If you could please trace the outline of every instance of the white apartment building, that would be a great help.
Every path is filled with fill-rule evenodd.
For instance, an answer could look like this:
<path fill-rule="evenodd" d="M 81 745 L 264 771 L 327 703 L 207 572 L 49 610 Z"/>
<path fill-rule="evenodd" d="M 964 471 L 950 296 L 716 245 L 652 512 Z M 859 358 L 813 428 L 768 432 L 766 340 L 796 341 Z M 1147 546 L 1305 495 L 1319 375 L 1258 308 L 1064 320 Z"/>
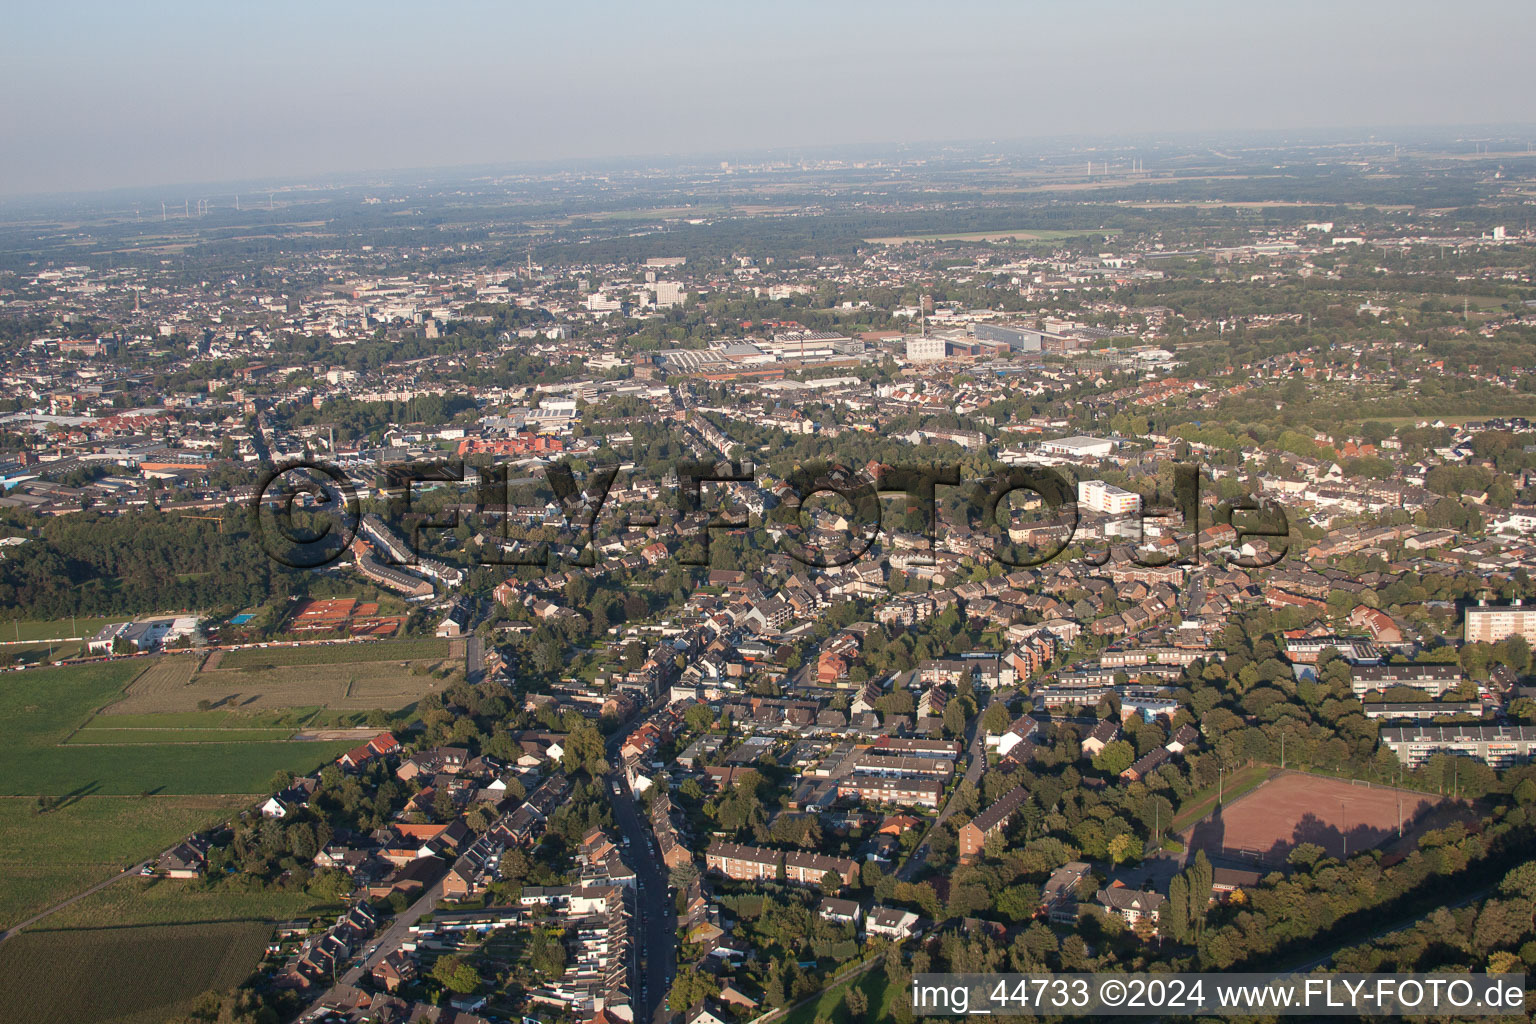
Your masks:
<path fill-rule="evenodd" d="M 1141 496 L 1101 480 L 1087 480 L 1078 482 L 1077 493 L 1079 505 L 1096 512 L 1111 515 L 1122 515 L 1136 513 L 1141 508 Z"/>
<path fill-rule="evenodd" d="M 601 292 L 594 292 L 586 298 L 586 307 L 588 311 L 597 312 L 610 312 L 619 310 L 622 304 L 618 299 L 610 297 Z"/>
<path fill-rule="evenodd" d="M 1465 609 L 1464 640 L 1468 642 L 1496 643 L 1516 634 L 1522 635 L 1528 642 L 1536 644 L 1536 605 L 1527 606 L 1518 598 L 1509 605 L 1487 605 L 1480 602 L 1477 606 Z"/>
<path fill-rule="evenodd" d="M 680 305 L 685 301 L 687 290 L 681 283 L 657 280 L 654 285 L 655 295 L 655 304 L 659 307 L 668 307 Z"/>
<path fill-rule="evenodd" d="M 947 357 L 947 344 L 944 338 L 919 336 L 906 339 L 905 353 L 908 360 L 914 362 L 941 361 Z"/>
<path fill-rule="evenodd" d="M 1380 729 L 1380 743 L 1393 751 L 1408 768 L 1417 768 L 1436 754 L 1446 754 L 1476 758 L 1496 769 L 1502 769 L 1532 758 L 1536 753 L 1536 727 L 1517 725 L 1420 725 Z"/>

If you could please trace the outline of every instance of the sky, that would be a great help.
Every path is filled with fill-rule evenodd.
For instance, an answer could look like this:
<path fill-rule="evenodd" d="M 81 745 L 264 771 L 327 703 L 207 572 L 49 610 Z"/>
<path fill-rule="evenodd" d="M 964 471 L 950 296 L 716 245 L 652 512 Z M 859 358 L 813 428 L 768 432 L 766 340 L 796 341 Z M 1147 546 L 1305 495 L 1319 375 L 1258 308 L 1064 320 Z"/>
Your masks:
<path fill-rule="evenodd" d="M 1536 123 L 1536 5 L 1524 0 L 1223 0 L 980 2 L 729 2 L 394 3 L 345 0 L 194 3 L 51 2 L 9 5 L 0 41 L 0 196 L 307 176 L 360 171 L 658 155 L 688 156 L 827 145 L 1229 131 Z"/>

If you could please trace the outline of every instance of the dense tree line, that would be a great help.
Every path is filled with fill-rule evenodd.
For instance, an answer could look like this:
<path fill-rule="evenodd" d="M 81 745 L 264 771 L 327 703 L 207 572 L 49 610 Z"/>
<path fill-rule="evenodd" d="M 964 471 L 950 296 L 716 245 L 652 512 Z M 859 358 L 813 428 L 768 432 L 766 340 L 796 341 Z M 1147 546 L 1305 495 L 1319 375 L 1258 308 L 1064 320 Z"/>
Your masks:
<path fill-rule="evenodd" d="M 112 515 L 86 511 L 71 515 L 15 520 L 30 528 L 28 542 L 9 549 L 0 564 L 0 605 L 22 618 L 55 619 L 72 615 L 141 614 L 146 612 L 241 607 L 264 603 L 275 593 L 304 593 L 311 574 L 287 568 L 268 557 L 243 511 L 225 513 L 222 533 L 219 523 L 184 519 L 149 510 Z"/>

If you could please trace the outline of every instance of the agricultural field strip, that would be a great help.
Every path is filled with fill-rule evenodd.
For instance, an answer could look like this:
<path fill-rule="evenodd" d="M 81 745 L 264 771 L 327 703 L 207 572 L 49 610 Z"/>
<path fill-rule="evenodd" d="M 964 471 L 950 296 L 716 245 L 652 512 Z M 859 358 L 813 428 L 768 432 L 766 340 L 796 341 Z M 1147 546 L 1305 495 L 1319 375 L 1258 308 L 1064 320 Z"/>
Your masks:
<path fill-rule="evenodd" d="M 0 986 L 0 1019 L 32 1021 L 36 1024 L 73 1024 L 84 1021 L 113 1021 L 119 1024 L 145 1024 L 183 1015 L 203 992 L 238 985 L 261 954 L 271 930 L 265 922 L 218 922 L 205 924 L 159 925 L 93 930 L 27 932 L 0 947 L 0 977 L 49 979 L 49 985 L 19 984 Z M 176 963 L 175 971 L 145 972 L 144 963 L 157 960 Z"/>
<path fill-rule="evenodd" d="M 146 744 L 166 745 L 216 743 L 266 742 L 290 740 L 295 734 L 293 730 L 253 729 L 182 729 L 160 730 L 146 728 L 124 729 L 101 728 L 80 730 L 65 742 L 70 746 L 112 746 Z"/>
<path fill-rule="evenodd" d="M 326 708 L 333 712 L 343 710 L 397 709 L 419 698 L 437 683 L 436 673 L 457 668 L 457 663 L 444 658 L 449 646 L 443 640 L 396 641 L 304 649 L 284 648 L 228 652 L 217 669 L 198 668 L 192 660 L 174 656 L 159 659 L 125 687 L 122 697 L 100 711 L 110 717 L 193 712 L 194 707 L 231 713 L 269 713 L 301 708 Z M 240 654 L 248 655 L 244 663 L 231 661 Z"/>
<path fill-rule="evenodd" d="M 440 660 L 450 656 L 447 640 L 427 640 L 377 641 L 326 645 L 318 644 L 295 647 L 246 648 L 224 652 L 217 671 L 321 665 Z"/>

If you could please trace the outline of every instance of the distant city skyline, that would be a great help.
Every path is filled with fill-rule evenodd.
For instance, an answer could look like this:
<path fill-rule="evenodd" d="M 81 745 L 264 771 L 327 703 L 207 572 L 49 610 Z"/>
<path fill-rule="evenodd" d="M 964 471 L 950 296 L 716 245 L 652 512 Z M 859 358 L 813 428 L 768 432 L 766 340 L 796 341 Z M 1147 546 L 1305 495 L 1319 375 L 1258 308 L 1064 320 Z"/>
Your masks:
<path fill-rule="evenodd" d="M 1191 0 L 1161 4 L 786 4 L 744 7 L 696 3 L 596 4 L 558 10 L 469 3 L 423 9 L 393 4 L 269 4 L 254 8 L 163 3 L 129 6 L 93 2 L 17 8 L 0 43 L 0 84 L 10 99 L 0 116 L 0 193 L 7 196 L 422 168 L 871 144 L 1090 135 L 1532 123 L 1536 73 L 1523 50 L 1536 29 L 1536 7 L 1500 0 L 1445 7 L 1424 2 L 1296 3 L 1265 9 Z"/>

